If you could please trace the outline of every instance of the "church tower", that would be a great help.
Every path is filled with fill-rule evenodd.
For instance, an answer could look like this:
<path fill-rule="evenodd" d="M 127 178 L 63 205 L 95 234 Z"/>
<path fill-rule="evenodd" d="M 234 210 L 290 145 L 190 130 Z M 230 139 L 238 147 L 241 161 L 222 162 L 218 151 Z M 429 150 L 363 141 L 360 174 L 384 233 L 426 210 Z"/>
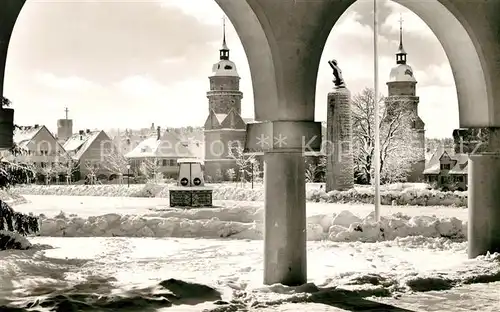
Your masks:
<path fill-rule="evenodd" d="M 415 154 L 412 165 L 412 169 L 407 178 L 408 182 L 416 182 L 423 181 L 423 172 L 425 168 L 425 124 L 419 116 L 418 111 L 419 98 L 416 94 L 416 86 L 417 82 L 413 74 L 413 70 L 407 63 L 407 54 L 404 49 L 403 44 L 403 30 L 402 19 L 400 19 L 400 38 L 399 47 L 396 56 L 396 66 L 391 71 L 389 81 L 387 82 L 388 88 L 388 95 L 385 102 L 389 117 L 394 110 L 404 108 L 409 114 L 409 120 L 407 125 L 411 133 L 413 142 L 411 143 Z"/>
<path fill-rule="evenodd" d="M 65 108 L 65 119 L 61 119 L 57 120 L 57 136 L 58 140 L 62 145 L 65 142 L 72 136 L 73 132 L 73 120 L 68 118 L 68 112 L 69 112 L 68 108 Z"/>
<path fill-rule="evenodd" d="M 227 178 L 227 173 L 228 169 L 234 169 L 235 173 L 238 174 L 238 169 L 235 160 L 230 156 L 229 151 L 232 147 L 240 145 L 243 149 L 246 133 L 246 124 L 241 115 L 241 101 L 243 97 L 243 93 L 239 90 L 239 82 L 240 80 L 235 63 L 230 60 L 230 51 L 226 43 L 225 20 L 223 21 L 223 31 L 222 46 L 219 52 L 219 61 L 213 65 L 212 74 L 209 78 L 210 84 L 210 91 L 207 92 L 207 97 L 209 101 L 209 114 L 204 126 L 205 148 L 205 171 L 206 175 L 214 180 Z"/>

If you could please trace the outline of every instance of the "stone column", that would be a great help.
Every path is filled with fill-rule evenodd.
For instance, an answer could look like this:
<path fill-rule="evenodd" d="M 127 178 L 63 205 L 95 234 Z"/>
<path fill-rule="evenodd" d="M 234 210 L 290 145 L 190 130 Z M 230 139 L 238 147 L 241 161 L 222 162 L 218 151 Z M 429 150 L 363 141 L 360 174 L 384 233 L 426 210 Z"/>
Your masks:
<path fill-rule="evenodd" d="M 468 165 L 468 207 L 469 211 L 468 234 L 468 255 L 470 259 L 487 253 L 500 252 L 500 128 L 490 128 L 489 140 L 484 152 L 470 155 Z"/>
<path fill-rule="evenodd" d="M 265 215 L 264 220 L 265 224 L 264 241 L 264 284 L 282 283 L 286 285 L 300 285 L 306 282 L 307 277 L 306 244 L 307 235 L 306 230 L 305 174 L 305 162 L 301 152 L 265 152 L 264 159 L 265 203 Z"/>
<path fill-rule="evenodd" d="M 328 94 L 327 129 L 325 151 L 327 155 L 326 184 L 326 191 L 351 189 L 354 185 L 354 162 L 352 148 L 352 122 L 351 99 L 350 91 L 346 88 L 337 88 Z"/>
<path fill-rule="evenodd" d="M 305 171 L 304 150 L 311 151 L 319 151 L 321 146 L 321 123 L 317 122 L 297 121 L 275 121 L 247 124 L 247 138 L 245 146 L 245 152 L 264 152 L 264 160 L 265 203 L 264 232 L 264 284 L 270 284 L 281 283 L 289 286 L 300 285 L 307 281 L 306 222 L 305 177 Z"/>

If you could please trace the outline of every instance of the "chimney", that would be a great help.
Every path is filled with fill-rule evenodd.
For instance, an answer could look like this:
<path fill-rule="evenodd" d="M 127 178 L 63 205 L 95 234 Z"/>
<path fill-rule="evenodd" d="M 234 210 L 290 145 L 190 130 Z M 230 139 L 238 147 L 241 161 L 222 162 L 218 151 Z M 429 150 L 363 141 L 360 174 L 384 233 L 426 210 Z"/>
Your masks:
<path fill-rule="evenodd" d="M 79 134 L 82 135 L 84 134 L 84 130 L 79 130 Z"/>
<path fill-rule="evenodd" d="M 90 133 L 90 129 L 86 129 L 86 133 L 89 134 Z"/>
<path fill-rule="evenodd" d="M 36 129 L 40 128 L 39 127 L 39 124 L 35 124 L 34 127 Z"/>
<path fill-rule="evenodd" d="M 157 128 L 157 140 L 160 140 L 161 136 L 161 128 L 159 125 Z"/>

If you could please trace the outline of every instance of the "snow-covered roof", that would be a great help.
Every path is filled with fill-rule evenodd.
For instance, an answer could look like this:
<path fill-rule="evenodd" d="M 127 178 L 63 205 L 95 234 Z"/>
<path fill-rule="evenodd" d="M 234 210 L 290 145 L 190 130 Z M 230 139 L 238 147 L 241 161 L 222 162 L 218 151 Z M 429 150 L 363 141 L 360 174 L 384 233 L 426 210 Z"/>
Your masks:
<path fill-rule="evenodd" d="M 452 160 L 456 161 L 455 165 L 447 172 L 450 174 L 467 174 L 468 166 L 468 155 L 464 153 L 454 153 L 454 150 L 451 148 L 443 148 L 441 147 L 436 150 L 427 164 L 423 174 L 439 174 L 441 171 L 441 160 L 444 155 L 449 156 Z"/>
<path fill-rule="evenodd" d="M 62 147 L 68 152 L 74 152 L 73 159 L 80 159 L 81 157 L 95 140 L 103 130 L 95 130 L 95 131 L 85 132 L 81 134 L 77 133 L 73 134 L 65 143 Z"/>
<path fill-rule="evenodd" d="M 127 158 L 144 158 L 157 157 L 156 153 L 157 153 L 158 146 L 160 145 L 161 141 L 157 140 L 156 136 L 152 136 L 152 137 L 146 139 L 141 142 L 131 151 L 124 156 Z"/>
<path fill-rule="evenodd" d="M 405 64 L 400 64 L 395 67 L 391 69 L 389 80 L 388 82 L 417 82 L 415 78 L 413 73 L 413 69 L 409 65 Z"/>
<path fill-rule="evenodd" d="M 14 132 L 13 140 L 16 145 L 21 148 L 25 148 L 33 139 L 39 132 L 43 126 L 39 126 L 41 127 L 21 127 L 21 129 L 16 128 Z"/>
<path fill-rule="evenodd" d="M 128 158 L 149 158 L 153 157 L 166 158 L 180 158 L 178 157 L 186 158 L 195 157 L 194 153 L 189 148 L 189 144 L 183 140 L 175 133 L 167 130 L 160 138 L 158 141 L 157 136 L 152 136 L 144 140 L 140 143 L 131 151 L 124 156 Z"/>
<path fill-rule="evenodd" d="M 457 161 L 456 165 L 449 171 L 449 174 L 467 174 L 468 170 L 468 158 L 469 158 L 467 154 L 457 154 L 452 157 L 452 158 Z"/>
<path fill-rule="evenodd" d="M 239 77 L 235 63 L 229 60 L 221 60 L 219 61 L 213 65 L 212 72 L 212 76 L 220 76 Z"/>

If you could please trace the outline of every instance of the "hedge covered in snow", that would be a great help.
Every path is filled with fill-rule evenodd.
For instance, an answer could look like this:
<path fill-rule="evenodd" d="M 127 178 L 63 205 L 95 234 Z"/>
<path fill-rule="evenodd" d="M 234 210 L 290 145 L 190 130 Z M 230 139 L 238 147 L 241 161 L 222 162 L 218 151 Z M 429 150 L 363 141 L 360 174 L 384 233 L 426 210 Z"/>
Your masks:
<path fill-rule="evenodd" d="M 141 216 L 112 214 L 83 218 L 76 216 L 67 216 L 63 213 L 50 218 L 41 215 L 41 236 L 92 237 L 98 236 L 147 237 L 233 238 L 258 240 L 263 238 L 263 208 L 250 209 L 241 207 L 234 208 L 208 209 L 194 209 L 190 210 L 176 209 L 170 209 Z M 360 218 L 348 211 L 343 211 L 337 214 L 311 216 L 307 220 L 307 239 L 311 241 L 328 240 L 338 242 L 376 242 L 412 236 L 420 236 L 438 238 L 446 238 L 463 241 L 466 237 L 467 229 L 467 224 L 455 218 L 417 217 L 410 217 L 400 214 L 382 218 L 380 222 L 374 222 L 372 215 Z"/>
<path fill-rule="evenodd" d="M 18 186 L 12 189 L 15 194 L 32 195 L 55 195 L 133 197 L 153 197 L 168 198 L 168 185 L 161 185 L 148 184 L 144 185 L 110 185 L 38 185 L 28 185 Z M 381 201 L 383 205 L 441 206 L 448 206 L 467 207 L 467 192 L 445 192 L 414 187 L 386 187 L 381 189 Z M 307 200 L 317 202 L 342 203 L 373 203 L 374 191 L 372 187 L 357 187 L 348 191 L 335 191 L 327 193 L 319 189 L 311 189 L 307 191 Z M 260 187 L 255 189 L 243 188 L 223 184 L 214 186 L 213 200 L 264 201 L 264 190 Z"/>
<path fill-rule="evenodd" d="M 420 189 L 406 189 L 402 190 L 381 190 L 381 205 L 400 205 L 423 206 L 446 206 L 467 207 L 467 192 L 445 192 L 436 190 Z M 307 196 L 308 200 L 318 202 L 341 203 L 365 203 L 370 204 L 374 203 L 374 190 L 369 188 L 359 189 L 355 188 L 347 191 L 334 191 L 327 193 L 320 191 L 314 191 L 308 192 Z"/>

